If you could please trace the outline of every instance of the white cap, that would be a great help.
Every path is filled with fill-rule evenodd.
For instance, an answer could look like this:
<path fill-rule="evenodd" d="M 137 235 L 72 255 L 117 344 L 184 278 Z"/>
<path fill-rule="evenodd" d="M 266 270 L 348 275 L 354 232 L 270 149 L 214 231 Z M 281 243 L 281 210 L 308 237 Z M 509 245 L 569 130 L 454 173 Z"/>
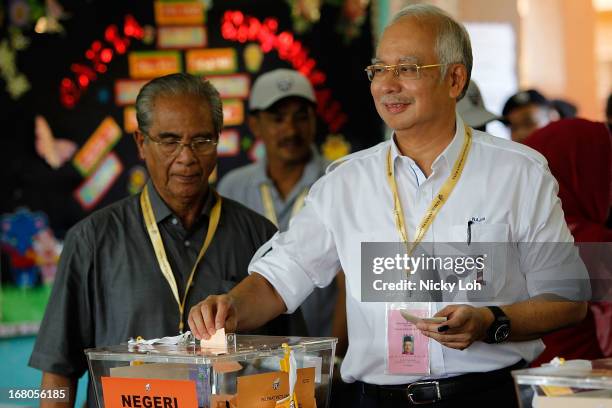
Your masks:
<path fill-rule="evenodd" d="M 499 119 L 499 117 L 485 109 L 483 100 L 479 89 L 475 82 L 471 80 L 465 95 L 457 104 L 456 109 L 459 114 L 469 126 L 475 128 L 480 127 L 494 120 Z"/>
<path fill-rule="evenodd" d="M 259 76 L 254 83 L 251 92 L 249 100 L 249 109 L 252 111 L 269 109 L 275 103 L 282 99 L 289 97 L 300 97 L 316 104 L 316 100 L 313 88 L 307 78 L 297 71 L 289 69 L 277 69 Z"/>

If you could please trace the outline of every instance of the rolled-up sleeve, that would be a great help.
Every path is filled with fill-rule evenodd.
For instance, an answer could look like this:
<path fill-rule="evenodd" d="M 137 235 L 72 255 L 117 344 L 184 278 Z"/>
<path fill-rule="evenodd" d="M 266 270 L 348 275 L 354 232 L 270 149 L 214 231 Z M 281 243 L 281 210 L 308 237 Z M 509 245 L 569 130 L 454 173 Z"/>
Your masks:
<path fill-rule="evenodd" d="M 306 200 L 304 208 L 292 219 L 288 230 L 282 233 L 278 233 L 261 248 L 256 253 L 249 266 L 249 273 L 256 272 L 265 277 L 273 286 L 285 302 L 288 313 L 293 313 L 312 291 L 316 287 L 324 287 L 330 284 L 340 267 L 334 236 L 330 230 L 324 214 L 324 190 L 321 186 L 323 180 L 319 180 L 312 188 Z"/>

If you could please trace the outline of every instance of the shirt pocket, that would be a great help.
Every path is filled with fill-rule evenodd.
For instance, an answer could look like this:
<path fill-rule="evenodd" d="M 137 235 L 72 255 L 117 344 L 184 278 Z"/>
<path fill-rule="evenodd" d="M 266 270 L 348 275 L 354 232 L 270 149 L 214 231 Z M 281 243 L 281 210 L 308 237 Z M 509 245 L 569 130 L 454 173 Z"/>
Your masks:
<path fill-rule="evenodd" d="M 457 251 L 457 256 L 463 256 L 472 258 L 478 266 L 469 272 L 462 275 L 457 275 L 458 280 L 464 282 L 464 287 L 473 282 L 481 284 L 480 289 L 463 291 L 459 292 L 456 301 L 487 302 L 503 302 L 503 292 L 510 274 L 511 268 L 510 245 L 509 241 L 510 233 L 510 226 L 506 224 L 473 223 L 469 226 L 465 224 L 452 227 L 453 248 Z"/>

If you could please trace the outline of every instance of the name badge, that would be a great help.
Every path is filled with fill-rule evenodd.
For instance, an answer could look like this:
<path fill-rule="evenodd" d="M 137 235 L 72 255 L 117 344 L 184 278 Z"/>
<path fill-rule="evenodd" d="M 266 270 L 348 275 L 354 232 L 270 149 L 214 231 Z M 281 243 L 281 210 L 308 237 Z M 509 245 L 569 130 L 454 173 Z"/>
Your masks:
<path fill-rule="evenodd" d="M 430 370 L 429 343 L 430 339 L 422 334 L 416 327 L 414 323 L 407 320 L 400 311 L 408 312 L 413 316 L 420 318 L 425 318 L 429 317 L 429 310 L 425 309 L 411 308 L 406 308 L 405 304 L 400 307 L 400 305 L 388 304 L 386 316 L 387 323 L 386 362 L 386 373 L 397 375 L 430 375 Z"/>

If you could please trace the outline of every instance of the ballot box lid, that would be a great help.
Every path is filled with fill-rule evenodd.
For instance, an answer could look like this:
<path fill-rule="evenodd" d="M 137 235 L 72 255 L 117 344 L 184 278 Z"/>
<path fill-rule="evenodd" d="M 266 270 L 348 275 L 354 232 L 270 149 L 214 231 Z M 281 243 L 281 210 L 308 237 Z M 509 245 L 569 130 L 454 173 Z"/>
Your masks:
<path fill-rule="evenodd" d="M 165 363 L 211 364 L 218 361 L 245 361 L 268 356 L 282 356 L 285 352 L 283 344 L 289 345 L 297 353 L 323 352 L 327 350 L 335 351 L 336 338 L 327 338 L 279 336 L 241 335 L 227 334 L 228 344 L 227 349 L 211 348 L 202 348 L 198 341 L 189 342 L 182 344 L 172 345 L 156 344 L 152 345 L 130 344 L 126 343 L 122 344 L 85 350 L 88 360 L 133 361 Z"/>
<path fill-rule="evenodd" d="M 517 385 L 532 385 L 566 387 L 593 389 L 605 389 L 612 390 L 612 358 L 589 361 L 575 362 L 569 361 L 557 366 L 552 365 L 513 371 L 512 374 Z"/>

